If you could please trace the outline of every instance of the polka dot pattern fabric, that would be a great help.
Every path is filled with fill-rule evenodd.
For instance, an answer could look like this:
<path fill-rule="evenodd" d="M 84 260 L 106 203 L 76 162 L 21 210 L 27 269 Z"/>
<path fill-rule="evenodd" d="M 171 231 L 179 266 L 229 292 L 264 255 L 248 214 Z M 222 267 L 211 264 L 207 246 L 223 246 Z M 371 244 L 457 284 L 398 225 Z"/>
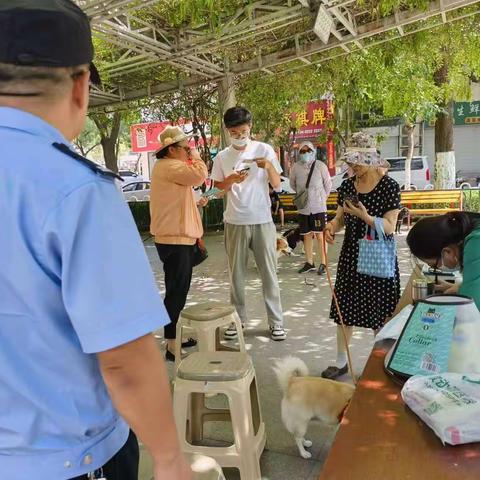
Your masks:
<path fill-rule="evenodd" d="M 359 240 L 365 237 L 367 230 L 367 225 L 361 220 L 354 216 L 345 214 L 345 236 L 340 255 L 335 286 L 335 290 L 339 303 L 345 325 L 373 329 L 377 329 L 382 327 L 386 318 L 392 314 L 400 298 L 400 280 L 397 260 L 394 278 L 379 278 L 357 273 L 357 265 L 359 253 Z M 388 176 L 384 176 L 373 190 L 367 194 L 357 193 L 354 183 L 354 178 L 346 179 L 338 190 L 338 205 L 343 206 L 345 195 L 357 195 L 371 216 L 382 217 L 389 211 L 400 208 L 400 188 L 397 182 Z M 338 324 L 339 320 L 334 302 L 332 302 L 330 316 Z M 390 240 L 394 236 L 387 236 Z"/>

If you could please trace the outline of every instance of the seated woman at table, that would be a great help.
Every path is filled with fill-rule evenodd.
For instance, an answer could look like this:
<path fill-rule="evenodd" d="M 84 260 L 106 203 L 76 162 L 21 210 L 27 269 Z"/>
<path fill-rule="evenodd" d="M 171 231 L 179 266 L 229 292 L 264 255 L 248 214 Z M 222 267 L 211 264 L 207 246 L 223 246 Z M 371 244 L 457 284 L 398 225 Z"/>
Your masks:
<path fill-rule="evenodd" d="M 433 268 L 440 269 L 444 268 L 449 269 L 460 268 L 463 272 L 463 282 L 461 286 L 453 285 L 444 282 L 440 287 L 446 293 L 459 293 L 472 298 L 480 310 L 480 214 L 456 211 L 440 216 L 426 218 L 417 222 L 410 231 L 407 237 L 407 244 L 413 255 Z"/>

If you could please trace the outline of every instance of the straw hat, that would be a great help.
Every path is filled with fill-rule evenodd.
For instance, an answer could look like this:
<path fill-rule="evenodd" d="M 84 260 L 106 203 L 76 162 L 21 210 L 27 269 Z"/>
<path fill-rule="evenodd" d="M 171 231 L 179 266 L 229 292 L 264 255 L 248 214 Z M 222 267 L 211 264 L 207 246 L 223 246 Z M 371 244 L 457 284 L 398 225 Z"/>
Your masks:
<path fill-rule="evenodd" d="M 370 167 L 378 167 L 389 168 L 390 164 L 386 160 L 382 159 L 374 137 L 365 132 L 357 132 L 349 139 L 348 144 L 340 159 L 341 162 L 344 162 L 350 165 L 358 165 Z"/>
<path fill-rule="evenodd" d="M 159 135 L 159 139 L 161 146 L 156 153 L 158 159 L 158 154 L 166 148 L 170 146 L 180 142 L 184 140 L 190 140 L 191 136 L 186 135 L 182 129 L 178 126 L 167 126 Z"/>

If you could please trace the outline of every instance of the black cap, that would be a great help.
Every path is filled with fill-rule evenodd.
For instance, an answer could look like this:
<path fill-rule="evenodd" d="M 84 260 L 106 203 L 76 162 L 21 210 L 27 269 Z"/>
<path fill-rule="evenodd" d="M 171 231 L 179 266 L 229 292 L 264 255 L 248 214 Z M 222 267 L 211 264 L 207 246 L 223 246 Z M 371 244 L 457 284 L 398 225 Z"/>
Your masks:
<path fill-rule="evenodd" d="M 0 0 L 0 62 L 22 66 L 55 67 L 71 67 L 90 63 L 91 77 L 92 83 L 100 84 L 100 78 L 97 70 L 92 62 L 94 54 L 89 20 L 85 13 L 70 0 Z"/>

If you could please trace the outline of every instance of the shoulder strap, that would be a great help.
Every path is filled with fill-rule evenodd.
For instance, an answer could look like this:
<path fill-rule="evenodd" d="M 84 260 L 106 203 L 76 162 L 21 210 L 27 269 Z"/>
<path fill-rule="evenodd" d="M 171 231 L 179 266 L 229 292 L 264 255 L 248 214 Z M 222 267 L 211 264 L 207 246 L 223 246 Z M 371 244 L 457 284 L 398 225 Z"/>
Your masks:
<path fill-rule="evenodd" d="M 310 184 L 311 178 L 315 167 L 316 161 L 317 160 L 314 160 L 310 169 L 310 170 L 307 181 L 306 186 L 305 188 L 308 189 Z"/>
<path fill-rule="evenodd" d="M 84 165 L 95 173 L 104 177 L 112 179 L 120 179 L 123 183 L 123 178 L 118 175 L 110 170 L 104 168 L 92 161 L 87 159 L 70 149 L 68 145 L 61 143 L 53 143 L 52 146 L 61 152 L 70 157 L 76 160 Z"/>

